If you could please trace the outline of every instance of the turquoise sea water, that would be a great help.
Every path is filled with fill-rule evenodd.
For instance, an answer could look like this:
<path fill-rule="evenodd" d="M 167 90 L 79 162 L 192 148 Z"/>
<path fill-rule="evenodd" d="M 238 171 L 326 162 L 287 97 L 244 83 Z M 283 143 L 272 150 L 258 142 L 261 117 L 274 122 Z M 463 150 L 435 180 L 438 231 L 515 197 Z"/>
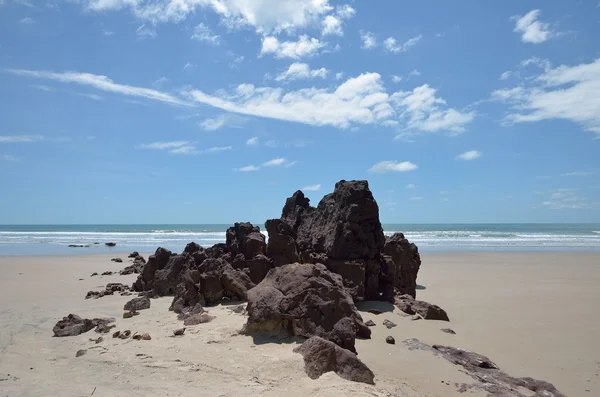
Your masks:
<path fill-rule="evenodd" d="M 87 254 L 111 252 L 126 252 L 134 250 L 142 252 L 153 252 L 157 247 L 162 246 L 177 252 L 182 251 L 187 242 L 194 241 L 203 246 L 208 246 L 225 241 L 225 231 L 230 225 L 199 224 L 195 225 L 148 225 L 0 225 L 0 255 L 46 255 Z M 600 224 L 383 224 L 385 233 L 403 232 L 410 241 L 416 243 L 421 251 L 440 250 L 587 250 L 600 251 Z M 77 244 L 90 245 L 85 248 L 69 248 L 68 244 Z M 118 245 L 113 248 L 105 247 L 105 242 L 114 242 Z"/>

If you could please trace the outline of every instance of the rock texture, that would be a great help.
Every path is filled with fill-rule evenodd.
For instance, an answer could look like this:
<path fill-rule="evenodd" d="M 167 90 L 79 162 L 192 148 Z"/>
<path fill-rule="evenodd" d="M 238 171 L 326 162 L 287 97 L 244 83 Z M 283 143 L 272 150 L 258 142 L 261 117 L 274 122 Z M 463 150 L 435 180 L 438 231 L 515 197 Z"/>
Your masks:
<path fill-rule="evenodd" d="M 488 393 L 489 397 L 566 397 L 552 384 L 542 380 L 538 380 L 528 377 L 514 377 L 500 370 L 498 366 L 487 357 L 480 354 L 452 347 L 437 345 L 430 346 L 421 342 L 417 339 L 410 339 L 402 341 L 412 350 L 417 349 L 429 351 L 440 355 L 453 364 L 462 366 L 467 374 L 473 378 L 476 382 L 469 384 L 464 384 L 460 385 L 459 391 L 463 392 L 473 389 L 480 389 Z M 524 389 L 530 391 L 525 393 Z"/>
<path fill-rule="evenodd" d="M 331 272 L 322 264 L 305 264 L 295 263 L 272 269 L 262 282 L 248 292 L 248 304 L 247 309 L 249 317 L 244 332 L 248 334 L 271 332 L 307 337 L 318 336 L 328 340 L 345 349 L 355 352 L 355 336 L 370 337 L 370 329 L 365 325 L 339 275 Z"/>
<path fill-rule="evenodd" d="M 395 300 L 395 304 L 399 309 L 405 313 L 412 315 L 416 314 L 427 320 L 435 320 L 450 321 L 446 312 L 438 306 L 422 301 L 416 300 L 410 295 L 404 295 L 400 296 L 397 296 Z"/>
<path fill-rule="evenodd" d="M 305 366 L 305 370 L 308 376 L 313 379 L 317 379 L 323 374 L 331 371 L 335 372 L 343 378 L 352 381 L 374 384 L 374 374 L 355 354 L 348 350 L 342 348 L 331 342 L 314 335 L 300 346 L 294 349 L 294 352 L 300 353 L 304 358 Z"/>
<path fill-rule="evenodd" d="M 268 220 L 265 225 L 269 236 L 266 252 L 272 259 L 275 267 L 295 262 L 308 263 L 322 263 L 331 271 L 341 275 L 345 286 L 349 289 L 355 301 L 368 300 L 385 300 L 393 302 L 395 286 L 402 291 L 407 290 L 404 285 L 415 286 L 417 273 L 420 262 L 416 246 L 409 244 L 402 235 L 403 243 L 394 248 L 390 242 L 389 254 L 385 251 L 386 241 L 379 218 L 379 209 L 366 181 L 346 181 L 342 180 L 335 185 L 334 192 L 325 196 L 316 208 L 309 205 L 310 200 L 300 191 L 295 192 L 286 202 L 280 219 Z"/>
<path fill-rule="evenodd" d="M 101 330 L 107 327 L 107 324 L 114 322 L 115 318 L 105 318 L 83 319 L 79 315 L 69 314 L 68 316 L 57 322 L 53 329 L 54 336 L 59 337 L 76 336 L 94 329 Z"/>
<path fill-rule="evenodd" d="M 390 276 L 394 279 L 394 287 L 397 294 L 402 295 L 407 294 L 416 297 L 416 281 L 421 262 L 420 254 L 416 245 L 408 242 L 403 233 L 396 233 L 386 239 L 383 251 L 385 255 L 390 256 L 394 263 L 395 267 Z"/>
<path fill-rule="evenodd" d="M 131 312 L 135 312 L 141 310 L 149 309 L 151 306 L 151 302 L 149 298 L 147 297 L 137 297 L 139 298 L 134 298 L 127 302 L 124 306 L 123 310 Z"/>

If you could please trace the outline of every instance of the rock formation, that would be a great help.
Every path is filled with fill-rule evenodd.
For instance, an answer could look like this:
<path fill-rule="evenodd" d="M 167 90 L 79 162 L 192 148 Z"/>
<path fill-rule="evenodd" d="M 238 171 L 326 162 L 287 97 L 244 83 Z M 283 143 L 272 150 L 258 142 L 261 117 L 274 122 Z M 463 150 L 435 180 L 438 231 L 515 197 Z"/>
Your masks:
<path fill-rule="evenodd" d="M 402 295 L 407 294 L 416 297 L 416 282 L 417 276 L 421 263 L 420 255 L 416 245 L 408 242 L 403 233 L 396 233 L 391 236 L 386 238 L 383 253 L 391 257 L 396 266 L 392 275 L 394 282 L 396 293 Z"/>
<path fill-rule="evenodd" d="M 69 314 L 68 316 L 57 322 L 53 329 L 54 336 L 59 337 L 75 336 L 89 331 L 94 328 L 98 331 L 103 331 L 107 326 L 107 324 L 114 322 L 115 318 L 105 318 L 83 319 L 77 315 Z"/>
<path fill-rule="evenodd" d="M 294 351 L 303 355 L 305 364 L 305 370 L 308 376 L 313 379 L 317 379 L 323 374 L 331 371 L 335 372 L 342 378 L 353 381 L 374 384 L 374 374 L 355 354 L 348 350 L 344 349 L 329 341 L 316 336 L 314 336 L 307 340 L 300 346 L 294 349 Z"/>
<path fill-rule="evenodd" d="M 402 311 L 407 314 L 414 315 L 418 315 L 427 320 L 435 320 L 450 321 L 446 312 L 438 306 L 423 301 L 415 300 L 411 295 L 404 295 L 400 296 L 397 296 L 395 300 L 395 305 Z"/>
<path fill-rule="evenodd" d="M 244 329 L 245 334 L 264 333 L 279 333 L 306 337 L 319 336 L 355 353 L 355 336 L 370 337 L 371 330 L 365 325 L 339 275 L 331 272 L 322 264 L 295 263 L 276 268 L 270 271 L 262 282 L 248 292 L 248 304 L 247 309 L 249 317 Z"/>

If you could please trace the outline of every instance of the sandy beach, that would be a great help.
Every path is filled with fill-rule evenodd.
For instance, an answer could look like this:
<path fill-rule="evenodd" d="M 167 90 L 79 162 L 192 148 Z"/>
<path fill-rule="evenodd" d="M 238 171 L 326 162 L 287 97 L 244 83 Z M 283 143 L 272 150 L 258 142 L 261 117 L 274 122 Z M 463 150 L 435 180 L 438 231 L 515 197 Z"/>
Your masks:
<path fill-rule="evenodd" d="M 424 253 L 417 297 L 443 307 L 452 321 L 411 321 L 389 304 L 368 302 L 359 306 L 363 319 L 376 322 L 371 340 L 356 340 L 359 357 L 375 372 L 375 385 L 350 382 L 331 372 L 313 381 L 304 373 L 302 356 L 292 351 L 302 340 L 292 338 L 281 341 L 254 338 L 238 334 L 247 317 L 232 312 L 226 304 L 207 309 L 217 318 L 209 323 L 189 327 L 183 337 L 172 337 L 172 331 L 183 325 L 168 308 L 172 300 L 167 297 L 152 300 L 152 307 L 129 319 L 121 318 L 123 305 L 131 298 L 117 295 L 85 300 L 86 291 L 102 289 L 109 282 L 132 283 L 136 275 L 90 277 L 91 273 L 122 269 L 126 264 L 113 263 L 107 255 L 59 257 L 0 257 L 0 396 L 106 396 L 191 395 L 228 396 L 253 395 L 327 396 L 336 395 L 375 396 L 460 396 L 457 385 L 471 380 L 459 367 L 426 351 L 410 350 L 400 341 L 415 337 L 428 344 L 443 344 L 472 350 L 488 356 L 505 371 L 514 376 L 530 376 L 551 382 L 567 396 L 595 396 L 600 394 L 600 346 L 596 340 L 600 325 L 597 306 L 600 298 L 600 253 L 481 252 Z M 115 330 L 151 333 L 152 341 L 116 340 L 106 333 L 104 342 L 96 344 L 88 339 L 99 336 L 92 331 L 75 337 L 52 338 L 52 326 L 70 312 L 87 318 L 108 316 L 117 317 Z M 366 312 L 373 304 L 385 311 L 380 316 Z M 382 325 L 384 319 L 393 320 L 398 326 L 389 330 Z M 456 330 L 456 336 L 440 332 L 445 326 Z M 397 340 L 395 346 L 384 343 L 389 334 Z M 83 357 L 74 357 L 79 349 L 89 350 Z M 485 395 L 470 390 L 468 395 Z"/>

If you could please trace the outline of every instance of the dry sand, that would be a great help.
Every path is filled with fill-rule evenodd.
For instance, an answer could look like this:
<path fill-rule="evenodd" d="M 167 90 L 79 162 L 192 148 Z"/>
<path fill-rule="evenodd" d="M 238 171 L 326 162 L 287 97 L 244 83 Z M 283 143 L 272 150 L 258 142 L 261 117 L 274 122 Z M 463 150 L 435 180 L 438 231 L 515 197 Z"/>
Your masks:
<path fill-rule="evenodd" d="M 456 366 L 426 351 L 410 351 L 400 342 L 407 338 L 417 338 L 426 343 L 445 344 L 477 351 L 488 356 L 510 375 L 535 377 L 549 381 L 568 396 L 600 396 L 600 308 L 600 253 L 437 253 L 424 255 L 418 283 L 425 287 L 417 292 L 418 298 L 443 306 L 452 322 L 414 321 L 399 315 L 397 309 L 376 315 L 363 311 L 363 319 L 375 321 L 372 340 L 357 340 L 358 355 L 376 374 L 375 386 L 346 381 L 331 372 L 314 381 L 304 374 L 302 356 L 292 352 L 299 340 L 257 340 L 237 333 L 245 321 L 245 316 L 233 313 L 226 304 L 208 309 L 217 318 L 210 323 L 189 327 L 183 337 L 172 337 L 172 330 L 183 326 L 168 309 L 171 298 L 152 299 L 152 308 L 131 319 L 122 319 L 122 306 L 132 297 L 108 296 L 95 300 L 84 300 L 87 290 L 100 290 L 109 282 L 131 283 L 136 276 L 89 276 L 93 272 L 122 269 L 126 264 L 110 263 L 110 256 L 77 257 L 1 257 L 0 265 L 0 396 L 105 396 L 339 396 L 481 396 L 481 392 L 458 393 L 456 384 L 473 381 Z M 88 339 L 100 336 L 93 331 L 74 337 L 52 338 L 52 328 L 56 321 L 70 312 L 86 317 L 112 316 L 117 318 L 115 329 L 151 333 L 152 341 L 114 340 L 110 334 L 103 335 L 105 340 L 97 345 Z M 391 304 L 362 304 L 361 311 L 374 305 L 384 310 L 392 310 Z M 381 324 L 387 318 L 399 325 L 390 331 Z M 387 345 L 384 340 L 389 334 L 395 337 L 396 345 Z M 454 328 L 456 335 L 441 333 L 440 328 Z M 88 349 L 87 354 L 76 359 L 75 354 L 80 349 Z"/>

